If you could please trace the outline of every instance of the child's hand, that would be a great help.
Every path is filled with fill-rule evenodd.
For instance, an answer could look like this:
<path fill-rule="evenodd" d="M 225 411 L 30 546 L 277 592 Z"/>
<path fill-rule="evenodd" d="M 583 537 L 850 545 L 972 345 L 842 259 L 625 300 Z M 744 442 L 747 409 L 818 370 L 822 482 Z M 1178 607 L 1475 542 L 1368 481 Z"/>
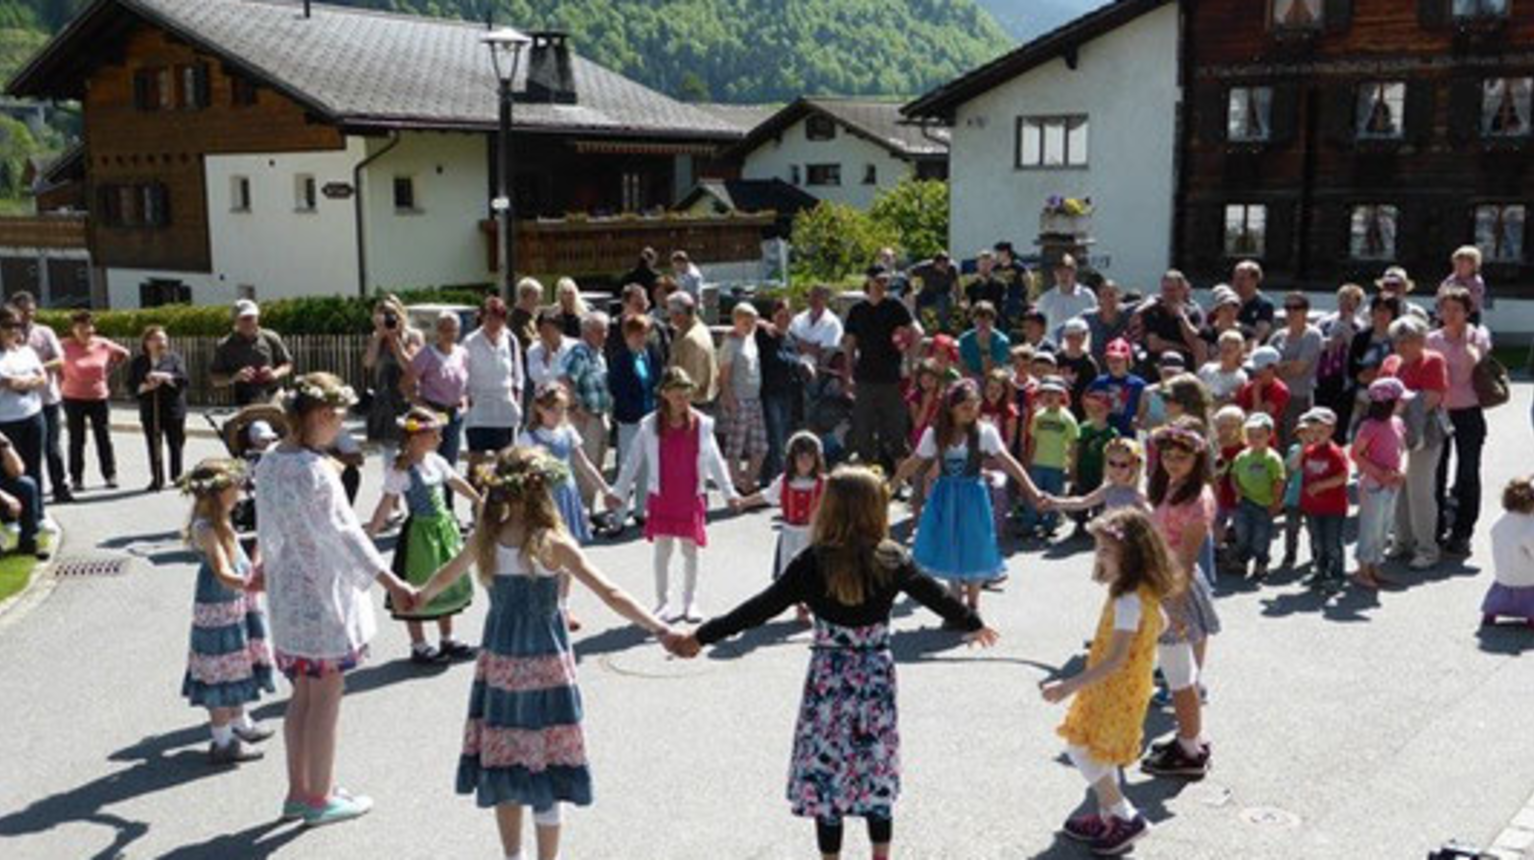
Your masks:
<path fill-rule="evenodd" d="M 983 648 L 989 648 L 995 645 L 999 641 L 1000 635 L 997 631 L 992 628 L 987 626 L 965 635 L 964 639 L 969 645 L 973 646 L 977 645 Z"/>
<path fill-rule="evenodd" d="M 686 659 L 694 659 L 701 651 L 701 645 L 693 635 L 673 631 L 667 638 L 663 639 L 663 643 L 669 652 L 679 658 Z"/>
<path fill-rule="evenodd" d="M 1050 704 L 1058 703 L 1069 697 L 1074 691 L 1071 687 L 1069 681 L 1054 681 L 1041 685 L 1041 697 Z"/>
<path fill-rule="evenodd" d="M 1037 507 L 1042 511 L 1051 511 L 1057 503 L 1056 498 L 1049 494 L 1045 493 L 1039 495 Z"/>
<path fill-rule="evenodd" d="M 609 511 L 617 512 L 623 505 L 622 499 L 610 490 L 604 494 L 604 502 Z"/>
<path fill-rule="evenodd" d="M 265 591 L 264 569 L 258 565 L 252 571 L 244 586 L 244 590 L 249 593 L 259 593 Z"/>
<path fill-rule="evenodd" d="M 742 498 L 738 497 L 727 499 L 727 505 L 731 512 L 739 513 L 744 506 L 744 502 Z"/>

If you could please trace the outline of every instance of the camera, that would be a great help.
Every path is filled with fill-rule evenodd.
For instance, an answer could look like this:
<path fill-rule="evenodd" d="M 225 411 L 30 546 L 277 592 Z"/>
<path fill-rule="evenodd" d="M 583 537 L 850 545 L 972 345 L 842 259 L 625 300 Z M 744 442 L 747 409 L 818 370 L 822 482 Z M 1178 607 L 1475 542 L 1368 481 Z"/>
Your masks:
<path fill-rule="evenodd" d="M 384 327 L 390 331 L 397 329 L 399 324 L 399 318 L 397 314 L 393 312 L 387 312 L 383 315 Z"/>

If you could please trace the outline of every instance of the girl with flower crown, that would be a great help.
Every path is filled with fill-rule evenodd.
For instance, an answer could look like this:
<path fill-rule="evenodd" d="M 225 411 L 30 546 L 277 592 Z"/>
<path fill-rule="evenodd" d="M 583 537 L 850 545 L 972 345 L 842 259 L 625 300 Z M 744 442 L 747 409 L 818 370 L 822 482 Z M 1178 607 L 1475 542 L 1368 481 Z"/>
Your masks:
<path fill-rule="evenodd" d="M 370 538 L 382 530 L 399 501 L 403 500 L 409 512 L 395 549 L 392 570 L 398 577 L 418 586 L 461 551 L 463 543 L 456 519 L 446 505 L 446 492 L 456 492 L 477 507 L 480 494 L 438 453 L 444 421 L 438 414 L 421 407 L 413 407 L 398 421 L 401 434 L 400 449 L 386 474 L 382 496 L 366 529 Z M 472 601 L 472 589 L 466 581 L 431 603 L 406 610 L 389 604 L 394 619 L 405 621 L 411 642 L 411 661 L 420 664 L 441 663 L 472 656 L 472 647 L 453 638 L 453 616 L 463 611 Z M 434 619 L 439 631 L 439 646 L 435 649 L 426 642 L 422 622 Z"/>
<path fill-rule="evenodd" d="M 258 539 L 268 597 L 275 662 L 295 688 L 283 721 L 289 788 L 281 813 L 282 820 L 300 820 L 312 827 L 355 818 L 371 810 L 372 800 L 337 787 L 333 781 L 344 673 L 363 662 L 376 627 L 368 592 L 375 581 L 387 588 L 394 605 L 410 610 L 416 603 L 416 590 L 395 576 L 373 545 L 345 497 L 339 473 L 325 453 L 341 430 L 347 408 L 356 402 L 353 392 L 332 374 L 314 373 L 300 377 L 284 405 L 290 434 L 282 444 L 264 454 L 256 468 Z"/>
<path fill-rule="evenodd" d="M 419 598 L 428 603 L 457 584 L 472 565 L 491 602 L 470 696 L 468 720 L 457 775 L 457 793 L 474 795 L 480 808 L 494 808 L 505 858 L 522 860 L 523 806 L 532 808 L 540 859 L 558 857 L 562 804 L 590 805 L 593 795 L 582 730 L 583 709 L 575 677 L 575 661 L 561 607 L 561 582 L 573 577 L 619 614 L 675 647 L 684 637 L 643 608 L 592 566 L 566 528 L 552 493 L 569 478 L 568 466 L 534 448 L 517 447 L 504 450 L 483 474 L 486 498 L 469 545 L 428 581 Z"/>
<path fill-rule="evenodd" d="M 254 723 L 244 707 L 258 700 L 262 692 L 275 692 L 271 651 L 267 641 L 267 619 L 260 602 L 261 580 L 237 538 L 229 516 L 240 496 L 243 479 L 241 462 L 233 460 L 208 460 L 199 464 L 183 481 L 183 491 L 194 499 L 185 538 L 202 558 L 197 577 L 187 670 L 181 692 L 192 704 L 209 710 L 212 741 L 208 756 L 214 765 L 236 764 L 261 759 L 264 753 L 248 745 L 266 741 L 274 731 Z"/>

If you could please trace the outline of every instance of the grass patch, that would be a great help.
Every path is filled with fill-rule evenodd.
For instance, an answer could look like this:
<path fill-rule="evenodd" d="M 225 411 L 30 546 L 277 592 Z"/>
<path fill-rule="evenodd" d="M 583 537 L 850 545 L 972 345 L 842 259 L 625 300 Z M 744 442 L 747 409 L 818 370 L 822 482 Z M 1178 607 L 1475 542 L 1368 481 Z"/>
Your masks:
<path fill-rule="evenodd" d="M 35 557 L 28 555 L 11 555 L 0 559 L 0 600 L 4 600 L 21 591 L 27 584 L 33 571 L 39 562 Z"/>
<path fill-rule="evenodd" d="M 1492 352 L 1494 356 L 1505 365 L 1514 377 L 1534 375 L 1534 366 L 1530 365 L 1531 349 L 1526 346 L 1498 346 L 1494 344 Z"/>

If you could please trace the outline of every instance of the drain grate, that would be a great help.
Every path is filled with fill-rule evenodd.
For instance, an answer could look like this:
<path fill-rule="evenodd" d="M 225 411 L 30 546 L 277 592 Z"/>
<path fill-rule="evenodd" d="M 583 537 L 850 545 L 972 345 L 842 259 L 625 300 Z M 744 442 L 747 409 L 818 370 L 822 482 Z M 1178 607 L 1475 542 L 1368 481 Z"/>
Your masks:
<path fill-rule="evenodd" d="M 74 578 L 119 576 L 127 572 L 131 559 L 121 558 L 108 559 L 98 558 L 71 558 L 59 560 L 54 569 L 54 575 L 59 578 Z"/>

